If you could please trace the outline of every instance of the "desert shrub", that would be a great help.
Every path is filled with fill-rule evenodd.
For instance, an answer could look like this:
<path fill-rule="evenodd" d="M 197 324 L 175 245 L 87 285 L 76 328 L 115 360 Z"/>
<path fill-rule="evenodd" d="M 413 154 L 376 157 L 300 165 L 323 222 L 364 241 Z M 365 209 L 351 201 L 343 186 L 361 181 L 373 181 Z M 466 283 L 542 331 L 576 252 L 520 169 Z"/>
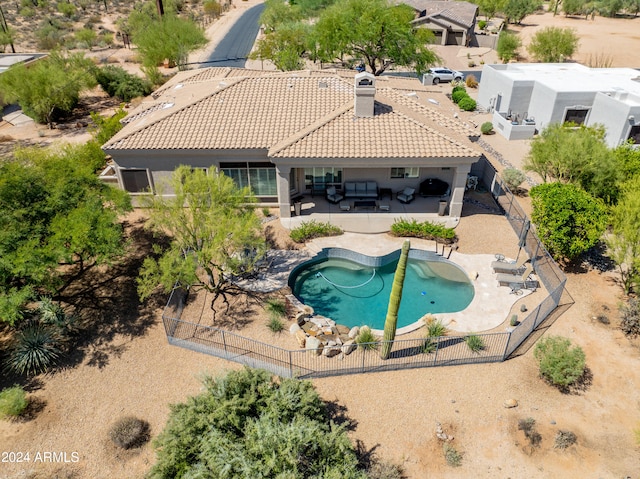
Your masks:
<path fill-rule="evenodd" d="M 575 383 L 583 376 L 586 366 L 585 355 L 582 349 L 578 346 L 572 346 L 570 339 L 557 336 L 552 336 L 540 339 L 534 350 L 534 357 L 539 363 L 540 375 L 552 384 L 562 389 L 567 388 Z"/>
<path fill-rule="evenodd" d="M 152 86 L 150 82 L 128 72 L 121 67 L 113 65 L 108 65 L 96 70 L 95 76 L 97 81 L 108 95 L 117 97 L 124 101 L 130 101 L 134 98 L 148 95 L 152 90 Z"/>
<path fill-rule="evenodd" d="M 20 416 L 24 412 L 28 405 L 28 401 L 26 397 L 26 393 L 22 387 L 18 385 L 4 389 L 0 393 L 0 419 Z"/>
<path fill-rule="evenodd" d="M 492 122 L 483 122 L 481 126 L 481 133 L 484 135 L 488 135 L 492 133 L 493 133 L 493 126 Z"/>
<path fill-rule="evenodd" d="M 60 337 L 53 327 L 42 325 L 43 324 L 34 323 L 17 332 L 12 346 L 10 350 L 7 365 L 10 370 L 22 374 L 36 374 L 48 370 L 60 356 Z"/>
<path fill-rule="evenodd" d="M 526 305 L 524 304 L 523 303 L 520 307 L 520 311 L 522 312 L 526 312 L 528 310 Z"/>
<path fill-rule="evenodd" d="M 73 17 L 76 12 L 76 8 L 74 4 L 65 2 L 58 2 L 57 5 L 57 10 L 66 17 L 69 18 Z"/>
<path fill-rule="evenodd" d="M 370 350 L 377 349 L 378 345 L 378 338 L 373 334 L 372 330 L 368 327 L 362 327 L 358 335 L 356 336 L 355 341 L 359 348 L 365 350 Z"/>
<path fill-rule="evenodd" d="M 473 111 L 475 110 L 477 105 L 475 100 L 470 97 L 467 97 L 463 98 L 459 101 L 458 106 L 464 111 Z"/>
<path fill-rule="evenodd" d="M 52 50 L 59 46 L 63 45 L 65 32 L 61 29 L 51 24 L 47 23 L 35 31 L 38 47 L 42 50 Z"/>
<path fill-rule="evenodd" d="M 270 216 L 270 212 L 269 208 L 264 207 L 261 211 L 264 217 L 266 218 Z"/>
<path fill-rule="evenodd" d="M 375 461 L 369 468 L 367 472 L 367 479 L 402 479 L 405 477 L 403 472 L 403 468 L 399 465 L 390 462 L 384 461 Z"/>
<path fill-rule="evenodd" d="M 421 352 L 426 354 L 430 354 L 436 351 L 437 347 L 437 342 L 432 338 L 428 336 L 426 336 L 423 341 L 419 349 L 420 349 Z"/>
<path fill-rule="evenodd" d="M 390 232 L 393 236 L 406 237 L 416 237 L 425 239 L 436 240 L 447 243 L 452 243 L 456 237 L 454 229 L 445 227 L 439 224 L 431 223 L 427 221 L 420 223 L 415 219 L 409 220 L 403 219 L 395 220 L 391 228 Z"/>
<path fill-rule="evenodd" d="M 462 462 L 462 455 L 456 450 L 454 446 L 448 443 L 443 444 L 443 451 L 445 459 L 447 464 L 453 467 L 457 467 L 461 466 Z"/>
<path fill-rule="evenodd" d="M 203 6 L 203 10 L 206 15 L 216 18 L 220 16 L 222 9 L 221 4 L 214 0 L 206 0 Z"/>
<path fill-rule="evenodd" d="M 476 66 L 476 65 L 475 61 L 472 60 L 468 62 L 468 67 L 471 68 Z"/>
<path fill-rule="evenodd" d="M 77 41 L 83 43 L 87 44 L 89 48 L 90 48 L 96 44 L 97 36 L 96 32 L 93 29 L 83 28 L 75 33 L 75 37 Z"/>
<path fill-rule="evenodd" d="M 452 93 L 452 101 L 457 104 L 464 98 L 468 97 L 468 95 L 466 91 L 462 90 L 459 90 Z"/>
<path fill-rule="evenodd" d="M 515 314 L 511 316 L 510 322 L 510 326 L 514 327 L 518 325 L 518 316 Z"/>
<path fill-rule="evenodd" d="M 20 9 L 19 14 L 26 19 L 33 18 L 36 14 L 36 10 L 30 7 L 24 7 Z"/>
<path fill-rule="evenodd" d="M 127 416 L 116 421 L 111 427 L 109 431 L 109 437 L 115 445 L 124 449 L 129 449 L 143 445 L 149 438 L 149 424 L 145 421 L 132 416 Z"/>
<path fill-rule="evenodd" d="M 565 431 L 559 430 L 555 437 L 554 444 L 554 448 L 559 449 L 565 449 L 576 443 L 577 439 L 576 435 L 570 431 Z"/>
<path fill-rule="evenodd" d="M 472 352 L 477 353 L 485 348 L 484 338 L 475 334 L 472 334 L 465 337 L 464 340 L 468 347 Z"/>
<path fill-rule="evenodd" d="M 472 88 L 477 88 L 479 83 L 478 83 L 477 79 L 474 74 L 469 74 L 465 79 L 465 83 L 467 87 Z M 475 66 L 475 62 L 474 65 L 472 66 Z"/>
<path fill-rule="evenodd" d="M 266 302 L 266 307 L 265 307 L 267 311 L 271 317 L 280 318 L 284 317 L 286 314 L 286 306 L 283 300 L 276 298 L 269 298 Z"/>
<path fill-rule="evenodd" d="M 342 230 L 338 227 L 329 223 L 323 223 L 312 220 L 307 222 L 303 221 L 300 226 L 291 230 L 290 236 L 293 241 L 297 243 L 302 243 L 308 240 L 319 237 L 333 236 L 342 235 Z"/>
<path fill-rule="evenodd" d="M 640 336 L 640 300 L 637 298 L 630 298 L 627 302 L 620 307 L 621 317 L 621 328 L 625 335 L 632 337 Z"/>
<path fill-rule="evenodd" d="M 514 168 L 508 168 L 503 171 L 502 176 L 503 180 L 510 190 L 514 191 L 526 180 L 526 176 L 521 170 Z"/>
<path fill-rule="evenodd" d="M 478 21 L 478 28 L 481 30 L 485 30 L 487 27 L 487 21 L 483 20 L 479 20 L 481 21 Z"/>
<path fill-rule="evenodd" d="M 541 444 L 542 437 L 537 431 L 535 426 L 536 422 L 534 418 L 529 417 L 525 419 L 520 419 L 518 422 L 518 430 L 522 430 L 529 442 L 532 447 L 537 447 Z"/>
<path fill-rule="evenodd" d="M 285 326 L 283 322 L 280 318 L 272 316 L 268 323 L 267 322 L 267 326 L 272 332 L 277 333 L 281 332 L 284 330 Z"/>
<path fill-rule="evenodd" d="M 433 338 L 445 336 L 448 332 L 447 327 L 443 324 L 441 320 L 433 317 L 429 317 L 426 322 L 427 336 Z"/>

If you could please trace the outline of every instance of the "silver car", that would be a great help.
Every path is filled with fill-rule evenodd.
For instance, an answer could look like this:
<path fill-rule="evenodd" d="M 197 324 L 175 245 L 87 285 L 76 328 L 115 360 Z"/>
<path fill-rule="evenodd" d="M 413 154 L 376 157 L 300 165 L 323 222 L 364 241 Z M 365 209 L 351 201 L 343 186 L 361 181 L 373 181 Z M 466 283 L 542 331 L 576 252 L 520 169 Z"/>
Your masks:
<path fill-rule="evenodd" d="M 441 82 L 460 81 L 464 80 L 464 74 L 461 72 L 453 70 L 443 67 L 430 68 L 427 74 L 432 76 L 433 80 L 433 84 L 437 84 Z"/>

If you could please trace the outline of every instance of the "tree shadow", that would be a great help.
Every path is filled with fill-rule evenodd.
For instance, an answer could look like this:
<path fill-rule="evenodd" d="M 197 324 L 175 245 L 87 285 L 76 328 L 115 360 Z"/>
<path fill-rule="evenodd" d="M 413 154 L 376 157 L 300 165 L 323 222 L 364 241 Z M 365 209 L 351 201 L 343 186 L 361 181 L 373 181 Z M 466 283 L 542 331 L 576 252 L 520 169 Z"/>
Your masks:
<path fill-rule="evenodd" d="M 340 403 L 339 404 L 337 400 L 333 401 L 325 401 L 328 417 L 333 423 L 343 426 L 346 430 L 350 431 L 354 431 L 358 426 L 358 422 L 349 418 L 347 414 L 348 408 Z"/>
<path fill-rule="evenodd" d="M 162 306 L 163 297 L 155 296 L 145 304 L 141 304 L 138 298 L 136 280 L 143 260 L 152 253 L 152 245 L 164 241 L 155 237 L 143 227 L 143 220 L 132 224 L 125 221 L 124 225 L 129 242 L 127 254 L 118 262 L 110 266 L 96 266 L 85 271 L 80 276 L 73 278 L 57 299 L 70 306 L 78 318 L 75 331 L 70 338 L 70 352 L 62 360 L 58 369 L 63 369 L 73 367 L 88 359 L 87 365 L 103 368 L 108 364 L 111 357 L 119 357 L 126 349 L 126 345 L 114 345 L 113 341 L 119 336 L 131 339 L 145 335 L 148 329 L 156 323 L 155 311 Z"/>

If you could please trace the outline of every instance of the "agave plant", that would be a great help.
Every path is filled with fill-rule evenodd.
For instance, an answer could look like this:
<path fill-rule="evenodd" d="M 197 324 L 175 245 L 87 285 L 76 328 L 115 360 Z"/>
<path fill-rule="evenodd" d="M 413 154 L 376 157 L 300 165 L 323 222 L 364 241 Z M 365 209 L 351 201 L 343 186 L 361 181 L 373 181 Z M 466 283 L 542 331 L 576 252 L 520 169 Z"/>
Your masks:
<path fill-rule="evenodd" d="M 27 326 L 17 334 L 12 348 L 11 348 L 8 360 L 8 368 L 20 374 L 37 374 L 45 371 L 51 367 L 60 356 L 59 343 L 60 339 L 58 334 L 52 327 L 42 324 L 34 323 Z"/>
<path fill-rule="evenodd" d="M 75 316 L 67 314 L 61 306 L 48 297 L 44 297 L 39 301 L 36 313 L 42 323 L 46 325 L 50 325 L 54 326 L 62 333 L 66 332 L 71 329 L 72 325 L 75 320 Z"/>

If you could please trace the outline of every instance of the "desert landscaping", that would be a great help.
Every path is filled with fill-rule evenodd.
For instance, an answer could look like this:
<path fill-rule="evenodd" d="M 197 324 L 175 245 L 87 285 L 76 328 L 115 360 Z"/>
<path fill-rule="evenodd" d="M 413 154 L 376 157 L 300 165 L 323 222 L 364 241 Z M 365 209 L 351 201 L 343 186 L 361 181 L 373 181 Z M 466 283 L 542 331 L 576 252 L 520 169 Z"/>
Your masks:
<path fill-rule="evenodd" d="M 351 438 L 379 458 L 401 465 L 407 478 L 594 478 L 640 478 L 640 340 L 627 338 L 620 329 L 618 308 L 623 294 L 614 270 L 602 271 L 586 261 L 566 269 L 567 283 L 563 305 L 533 336 L 563 335 L 585 351 L 589 375 L 582 389 L 565 394 L 540 379 L 531 341 L 507 362 L 431 368 L 332 377 L 311 380 L 323 398 L 340 406 L 352 423 Z M 72 290 L 80 297 L 92 293 L 83 303 L 91 314 L 75 352 L 65 359 L 63 367 L 24 382 L 31 404 L 27 415 L 15 421 L 0 420 L 0 478 L 143 478 L 156 459 L 152 444 L 125 451 L 114 446 L 107 434 L 112 423 L 119 417 L 133 415 L 149 422 L 152 439 L 165 427 L 170 405 L 200 392 L 202 374 L 219 375 L 242 366 L 228 361 L 168 345 L 161 317 L 167 297 L 161 293 L 143 304 L 137 300 L 135 276 L 154 239 L 144 227 L 145 214 L 138 209 L 123 219 L 131 243 L 127 257 L 112 267 L 94 271 L 90 284 L 74 284 Z M 574 27 L 581 38 L 578 52 L 572 60 L 588 64 L 590 58 L 603 55 L 611 58 L 611 66 L 640 67 L 640 19 L 576 18 L 540 13 L 525 18 L 522 25 L 512 27 L 525 41 L 538 29 L 549 25 Z M 493 254 L 499 252 L 513 258 L 518 250 L 517 237 L 505 218 L 490 209 L 490 195 L 478 196 L 489 208 L 467 203 L 456 231 L 461 254 Z M 0 123 L 1 150 L 3 155 L 22 145 L 45 145 L 66 141 L 84 141 L 90 136 L 81 114 L 71 128 L 49 130 L 41 125 Z M 267 327 L 268 316 L 261 303 L 262 297 L 250 302 L 235 301 L 229 314 L 213 323 L 243 335 L 296 348 L 296 341 L 286 332 L 272 333 Z M 497 134 L 486 139 L 510 165 L 521 167 L 529 141 L 507 141 Z M 240 14 L 258 1 L 235 2 L 235 7 L 206 29 L 214 45 Z M 448 67 L 467 70 L 468 56 L 460 47 L 436 47 Z M 461 467 L 451 467 L 444 459 L 438 432 L 454 437 L 451 442 L 462 455 Z M 96 90 L 84 100 L 84 110 L 96 109 L 107 115 L 118 105 Z M 270 237 L 281 248 L 302 248 L 293 244 L 277 219 L 264 224 Z M 112 48 L 89 53 L 98 58 L 105 56 L 131 69 L 131 50 Z M 571 431 L 577 442 L 564 450 L 553 447 L 557 431 Z M 542 440 L 533 445 L 518 424 L 531 417 Z M 37 453 L 65 453 L 63 462 L 33 461 Z M 10 459 L 7 453 L 30 452 L 31 461 L 19 463 Z M 0 390 L 22 380 L 2 372 Z M 480 125 L 489 115 L 475 112 L 468 117 Z M 496 62 L 495 51 L 481 54 L 485 63 Z M 529 207 L 527 196 L 519 198 L 526 211 Z M 206 51 L 193 53 L 194 62 L 203 57 Z M 261 69 L 260 61 L 246 66 Z M 0 346 L 8 339 L 0 334 Z"/>

